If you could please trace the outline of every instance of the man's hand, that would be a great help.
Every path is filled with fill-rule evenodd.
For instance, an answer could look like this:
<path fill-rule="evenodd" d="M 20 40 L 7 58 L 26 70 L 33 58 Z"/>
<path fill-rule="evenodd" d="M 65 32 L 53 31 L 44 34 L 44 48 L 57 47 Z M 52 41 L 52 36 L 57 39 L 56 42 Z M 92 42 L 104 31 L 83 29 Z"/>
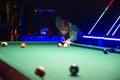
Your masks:
<path fill-rule="evenodd" d="M 68 40 L 64 41 L 64 43 L 70 46 L 71 42 L 72 44 L 71 39 L 66 39 Z"/>

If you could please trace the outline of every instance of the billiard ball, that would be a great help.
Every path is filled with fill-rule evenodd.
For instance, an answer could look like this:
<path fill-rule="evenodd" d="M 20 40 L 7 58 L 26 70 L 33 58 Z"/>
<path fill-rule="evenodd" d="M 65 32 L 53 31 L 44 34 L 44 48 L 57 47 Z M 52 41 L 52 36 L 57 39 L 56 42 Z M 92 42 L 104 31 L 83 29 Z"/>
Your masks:
<path fill-rule="evenodd" d="M 25 42 L 24 44 L 23 42 L 21 45 L 21 48 L 25 48 L 26 46 Z"/>
<path fill-rule="evenodd" d="M 64 47 L 68 47 L 68 44 L 64 43 L 63 47 L 64 45 Z"/>
<path fill-rule="evenodd" d="M 2 47 L 5 47 L 5 42 L 1 42 Z"/>
<path fill-rule="evenodd" d="M 79 69 L 77 65 L 75 64 L 73 64 L 71 65 L 69 70 L 70 70 L 72 76 L 77 75 L 77 74 L 79 71 Z"/>
<path fill-rule="evenodd" d="M 58 47 L 61 47 L 62 45 L 62 43 L 60 42 L 58 42 Z"/>
<path fill-rule="evenodd" d="M 35 74 L 41 77 L 42 79 L 44 77 L 45 73 L 45 71 L 43 67 L 41 66 L 40 66 L 35 70 Z"/>
<path fill-rule="evenodd" d="M 5 46 L 9 45 L 7 44 L 9 43 L 5 42 Z"/>
<path fill-rule="evenodd" d="M 8 45 L 8 43 L 7 42 L 3 42 L 1 43 L 2 47 L 4 47 Z"/>
<path fill-rule="evenodd" d="M 108 53 L 107 49 L 104 49 L 103 52 L 104 54 L 108 54 Z"/>

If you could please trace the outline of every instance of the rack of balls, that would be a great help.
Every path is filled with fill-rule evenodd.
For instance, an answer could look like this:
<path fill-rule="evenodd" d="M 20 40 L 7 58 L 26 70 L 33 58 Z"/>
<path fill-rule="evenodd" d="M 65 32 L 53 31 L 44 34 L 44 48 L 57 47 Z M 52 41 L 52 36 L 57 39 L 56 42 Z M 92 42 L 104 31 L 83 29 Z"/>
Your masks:
<path fill-rule="evenodd" d="M 9 44 L 7 42 L 1 42 L 2 47 L 5 47 Z"/>

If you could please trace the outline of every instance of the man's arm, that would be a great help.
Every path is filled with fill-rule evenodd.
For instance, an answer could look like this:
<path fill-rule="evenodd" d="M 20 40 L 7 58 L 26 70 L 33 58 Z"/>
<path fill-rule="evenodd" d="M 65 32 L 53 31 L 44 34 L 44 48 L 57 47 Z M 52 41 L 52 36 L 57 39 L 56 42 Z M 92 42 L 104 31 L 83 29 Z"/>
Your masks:
<path fill-rule="evenodd" d="M 79 30 L 75 25 L 71 24 L 69 31 L 69 38 L 63 42 L 69 45 L 77 40 L 77 38 L 78 30 Z"/>
<path fill-rule="evenodd" d="M 71 27 L 69 33 L 71 42 L 73 42 L 77 40 L 77 37 L 78 29 L 75 25 L 71 24 Z"/>

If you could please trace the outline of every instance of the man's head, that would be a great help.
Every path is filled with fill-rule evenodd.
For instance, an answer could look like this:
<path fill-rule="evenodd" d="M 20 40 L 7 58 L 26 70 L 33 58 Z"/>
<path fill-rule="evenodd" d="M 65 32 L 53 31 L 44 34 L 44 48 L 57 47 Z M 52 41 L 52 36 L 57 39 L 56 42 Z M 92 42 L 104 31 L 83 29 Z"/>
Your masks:
<path fill-rule="evenodd" d="M 70 22 L 67 20 L 62 20 L 60 24 L 60 31 L 63 36 L 67 35 L 68 32 L 70 27 Z"/>

